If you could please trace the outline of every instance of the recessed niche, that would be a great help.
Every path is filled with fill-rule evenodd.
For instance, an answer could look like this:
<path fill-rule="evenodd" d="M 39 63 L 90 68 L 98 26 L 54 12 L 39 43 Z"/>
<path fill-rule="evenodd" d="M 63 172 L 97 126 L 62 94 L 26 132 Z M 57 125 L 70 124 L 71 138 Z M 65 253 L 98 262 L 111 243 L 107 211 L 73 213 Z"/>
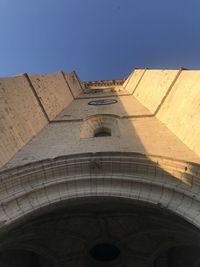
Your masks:
<path fill-rule="evenodd" d="M 102 127 L 95 129 L 94 133 L 94 137 L 104 137 L 111 136 L 111 129 L 106 127 Z"/>
<path fill-rule="evenodd" d="M 85 120 L 84 121 L 81 128 L 80 137 L 83 138 L 103 137 L 110 136 L 115 137 L 119 137 L 118 117 L 116 116 L 104 114 L 98 114 L 90 117 Z"/>

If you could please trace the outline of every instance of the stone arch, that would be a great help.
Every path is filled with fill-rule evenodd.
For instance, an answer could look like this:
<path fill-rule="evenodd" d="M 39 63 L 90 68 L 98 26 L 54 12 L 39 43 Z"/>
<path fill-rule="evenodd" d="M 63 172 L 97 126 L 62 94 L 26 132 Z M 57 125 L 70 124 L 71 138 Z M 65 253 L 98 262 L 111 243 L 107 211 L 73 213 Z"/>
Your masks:
<path fill-rule="evenodd" d="M 2 230 L 13 223 L 22 220 L 27 216 L 47 206 L 56 205 L 60 202 L 68 200 L 96 196 L 113 197 L 138 200 L 151 203 L 172 211 L 198 227 L 200 227 L 199 192 L 198 180 L 199 166 L 191 163 L 155 156 L 147 156 L 135 153 L 121 153 L 107 152 L 109 153 L 83 154 L 66 156 L 50 160 L 46 160 L 1 172 L 1 177 L 2 185 L 0 195 L 1 204 L 0 208 L 1 228 Z"/>
<path fill-rule="evenodd" d="M 1 188 L 0 197 L 1 204 L 0 209 L 0 234 L 4 234 L 10 229 L 15 228 L 22 223 L 44 214 L 59 207 L 72 203 L 79 203 L 83 200 L 89 200 L 93 198 L 118 199 L 150 204 L 164 211 L 170 211 L 199 228 L 200 224 L 199 197 L 199 165 L 197 164 L 151 155 L 145 155 L 134 153 L 108 152 L 96 153 L 79 154 L 50 159 L 25 165 L 20 167 L 7 170 L 1 172 L 1 180 L 2 184 Z M 153 255 L 152 259 L 159 254 L 160 250 Z"/>
<path fill-rule="evenodd" d="M 94 137 L 95 133 L 96 132 L 100 129 L 106 129 L 108 130 L 106 131 L 111 133 L 111 136 L 119 136 L 118 117 L 119 116 L 108 114 L 98 114 L 89 117 L 84 120 L 80 134 L 81 138 L 90 138 Z"/>

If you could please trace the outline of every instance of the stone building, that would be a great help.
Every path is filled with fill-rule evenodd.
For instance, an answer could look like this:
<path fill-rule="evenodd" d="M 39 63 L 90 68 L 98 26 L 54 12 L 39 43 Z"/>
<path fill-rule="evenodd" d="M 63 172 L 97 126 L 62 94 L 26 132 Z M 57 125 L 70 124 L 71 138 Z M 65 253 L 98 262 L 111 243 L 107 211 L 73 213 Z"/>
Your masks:
<path fill-rule="evenodd" d="M 80 82 L 75 72 L 68 73 L 62 72 L 43 75 L 22 75 L 0 79 L 0 204 L 0 267 L 127 267 L 200 267 L 200 106 L 200 71 L 184 70 L 153 70 L 135 69 L 127 79 L 90 82 Z"/>

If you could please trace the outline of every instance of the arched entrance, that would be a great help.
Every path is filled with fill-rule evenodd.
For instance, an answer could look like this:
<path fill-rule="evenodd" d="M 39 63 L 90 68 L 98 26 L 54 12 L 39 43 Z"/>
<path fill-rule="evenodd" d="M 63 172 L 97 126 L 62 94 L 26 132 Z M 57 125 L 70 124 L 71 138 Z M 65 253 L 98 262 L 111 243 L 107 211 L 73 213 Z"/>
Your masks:
<path fill-rule="evenodd" d="M 152 266 L 157 267 L 180 266 L 185 267 L 188 261 L 195 266 L 199 260 L 199 246 L 200 242 L 199 229 L 199 210 L 197 165 L 154 156 L 147 156 L 131 153 L 100 153 L 96 154 L 84 154 L 64 157 L 28 165 L 21 168 L 9 170 L 2 173 L 1 211 L 0 260 L 5 264 L 15 267 L 19 267 L 17 260 L 13 263 L 8 261 L 14 257 L 17 249 L 26 259 L 31 257 L 39 262 L 39 267 L 54 266 L 130 266 Z M 178 262 L 177 258 L 182 258 L 182 262 Z"/>

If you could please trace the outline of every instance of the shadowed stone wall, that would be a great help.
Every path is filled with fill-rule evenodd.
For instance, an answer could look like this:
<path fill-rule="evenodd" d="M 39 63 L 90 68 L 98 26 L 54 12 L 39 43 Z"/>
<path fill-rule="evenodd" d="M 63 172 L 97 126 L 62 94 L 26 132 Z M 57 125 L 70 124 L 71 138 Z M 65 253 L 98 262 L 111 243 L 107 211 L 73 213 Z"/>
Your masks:
<path fill-rule="evenodd" d="M 73 98 L 79 94 L 81 89 L 75 73 L 58 73 L 43 75 L 36 75 L 28 76 L 27 74 L 14 77 L 4 78 L 0 78 L 0 167 L 4 165 L 7 161 L 28 142 L 56 116 L 73 101 Z"/>

